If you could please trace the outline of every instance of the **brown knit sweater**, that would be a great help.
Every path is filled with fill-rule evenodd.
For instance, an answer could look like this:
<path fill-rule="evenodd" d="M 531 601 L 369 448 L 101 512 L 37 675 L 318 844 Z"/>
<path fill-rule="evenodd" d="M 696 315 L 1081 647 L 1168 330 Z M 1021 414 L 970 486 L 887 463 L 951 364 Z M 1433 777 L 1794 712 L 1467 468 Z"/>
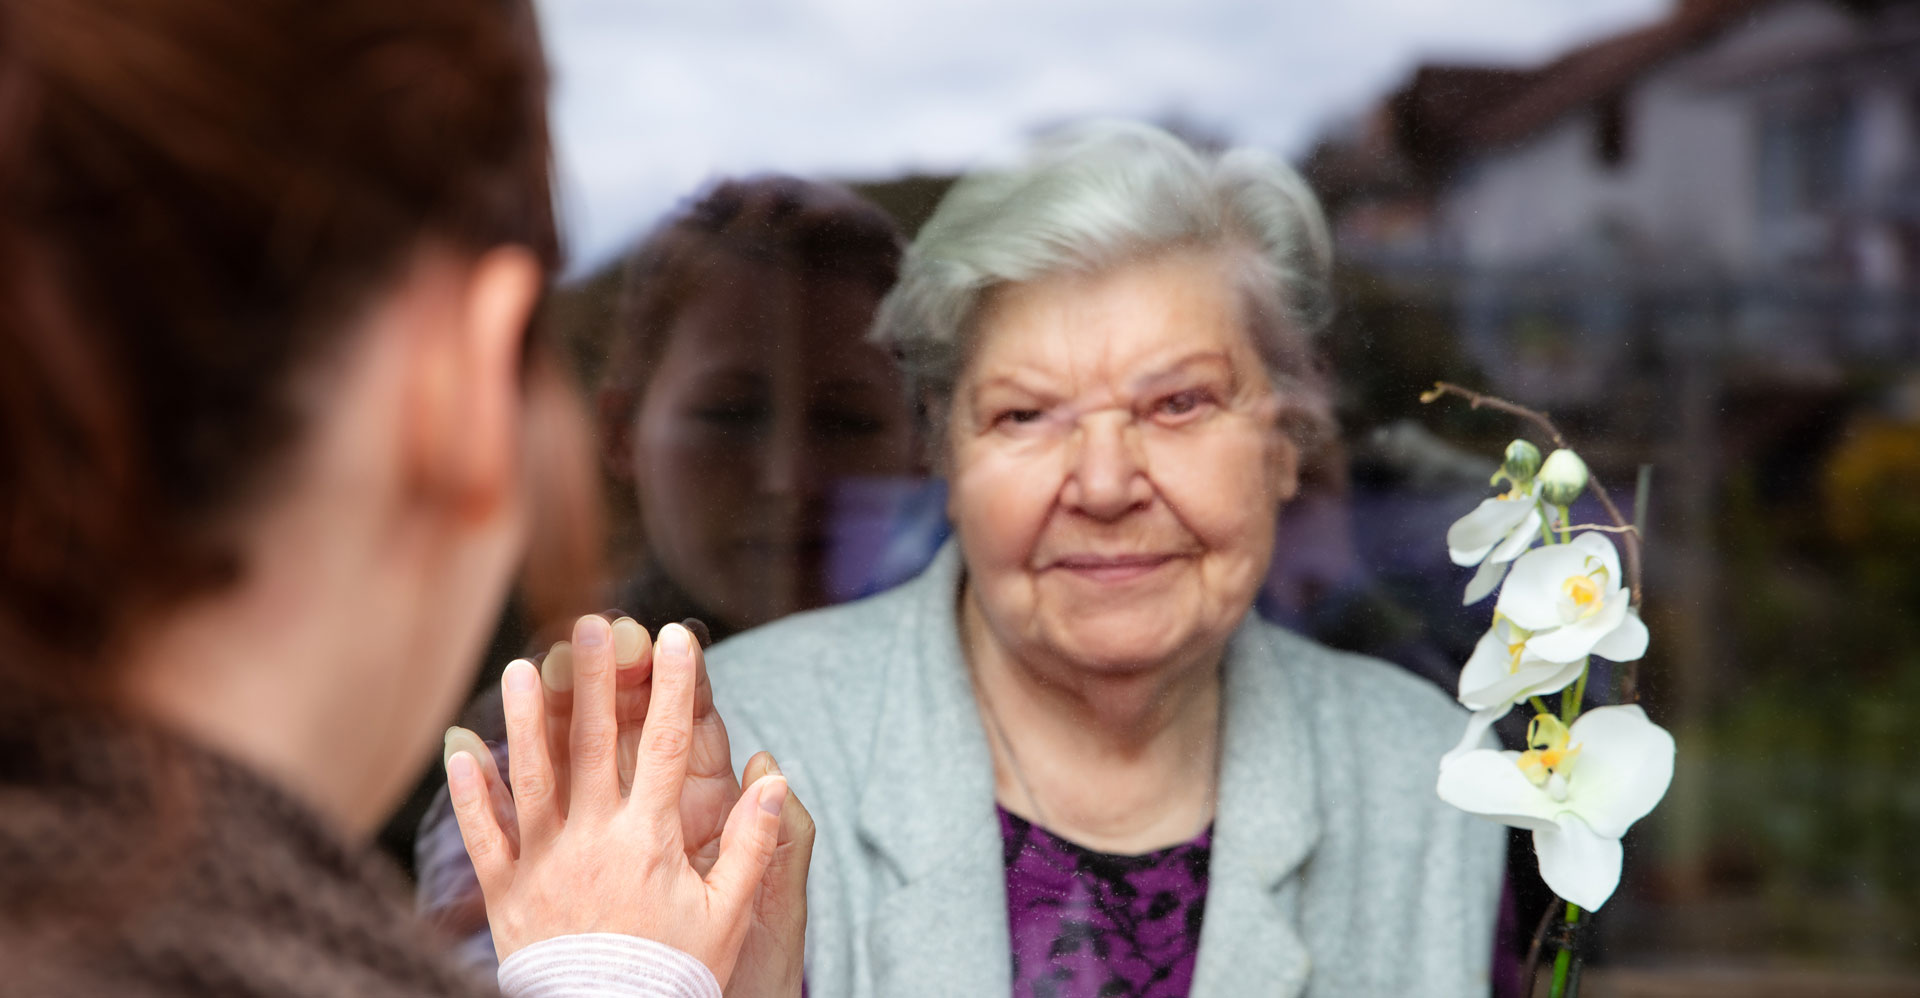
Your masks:
<path fill-rule="evenodd" d="M 497 994 L 491 984 L 458 967 L 444 952 L 444 945 L 413 917 L 399 873 L 372 851 L 340 842 L 318 817 L 251 771 L 175 738 L 89 718 L 36 716 L 0 707 L 0 993 L 12 998 L 51 996 L 436 996 Z"/>

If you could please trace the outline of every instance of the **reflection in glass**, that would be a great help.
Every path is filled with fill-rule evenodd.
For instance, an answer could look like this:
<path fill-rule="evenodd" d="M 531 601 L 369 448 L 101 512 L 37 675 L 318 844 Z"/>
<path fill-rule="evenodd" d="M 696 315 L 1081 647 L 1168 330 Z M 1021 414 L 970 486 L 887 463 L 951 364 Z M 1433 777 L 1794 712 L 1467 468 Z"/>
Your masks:
<path fill-rule="evenodd" d="M 633 569 L 614 603 L 651 624 L 693 615 L 706 620 L 719 636 L 854 594 L 870 583 L 878 547 L 861 528 L 888 515 L 892 484 L 914 469 L 914 428 L 903 385 L 888 355 L 864 340 L 876 306 L 892 283 L 900 254 L 900 232 L 883 212 L 838 187 L 779 177 L 721 183 L 651 234 L 626 262 L 599 401 L 606 469 L 621 487 L 629 516 Z"/>

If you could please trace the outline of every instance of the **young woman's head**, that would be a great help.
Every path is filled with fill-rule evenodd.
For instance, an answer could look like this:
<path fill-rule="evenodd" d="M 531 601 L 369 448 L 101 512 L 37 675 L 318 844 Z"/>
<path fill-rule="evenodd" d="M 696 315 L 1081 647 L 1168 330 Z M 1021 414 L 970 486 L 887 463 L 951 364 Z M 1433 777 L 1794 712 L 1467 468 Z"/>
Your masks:
<path fill-rule="evenodd" d="M 865 341 L 876 307 L 893 282 L 901 253 L 901 232 L 880 209 L 837 187 L 782 176 L 723 182 L 660 227 L 630 259 L 601 401 L 601 426 L 609 468 L 634 495 L 644 546 L 657 567 L 723 625 L 738 629 L 827 602 L 825 575 L 833 486 L 850 478 L 906 474 L 913 467 L 913 426 L 902 382 L 888 354 Z"/>
<path fill-rule="evenodd" d="M 559 398 L 525 327 L 557 252 L 550 201 L 543 59 L 525 0 L 253 0 L 0 0 L 0 597 L 0 681 L 12 706 L 68 700 L 156 714 L 256 761 L 264 743 L 330 737 L 348 746 L 340 780 L 366 776 L 354 757 L 430 746 L 434 719 L 448 715 L 517 558 L 527 525 L 520 440 L 528 406 Z M 411 774 L 390 762 L 370 795 L 391 797 Z M 292 705 L 342 718 L 303 731 Z M 274 719 L 283 731 L 247 734 Z"/>

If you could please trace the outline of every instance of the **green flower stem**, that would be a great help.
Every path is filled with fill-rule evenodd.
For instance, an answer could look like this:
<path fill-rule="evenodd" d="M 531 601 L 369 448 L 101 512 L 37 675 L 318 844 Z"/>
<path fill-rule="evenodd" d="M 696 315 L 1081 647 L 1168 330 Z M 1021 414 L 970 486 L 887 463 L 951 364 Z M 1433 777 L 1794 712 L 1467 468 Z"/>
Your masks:
<path fill-rule="evenodd" d="M 1529 697 L 1529 702 L 1537 714 L 1546 714 L 1551 715 L 1553 713 L 1539 696 Z"/>
<path fill-rule="evenodd" d="M 1550 998 L 1574 998 L 1577 994 L 1577 985 L 1578 975 L 1573 969 L 1572 964 L 1574 955 L 1571 949 L 1562 949 L 1556 954 Z M 1569 902 L 1566 909 L 1565 922 L 1570 926 L 1578 925 L 1581 911 L 1575 904 Z M 1569 989 L 1570 980 L 1573 986 Z"/>
<path fill-rule="evenodd" d="M 1562 694 L 1562 704 L 1561 719 L 1564 724 L 1570 725 L 1577 719 L 1581 712 L 1590 672 L 1590 660 L 1583 660 L 1582 670 L 1573 687 L 1571 695 Z"/>
<path fill-rule="evenodd" d="M 1571 537 L 1571 528 L 1572 524 L 1569 506 L 1562 505 L 1558 507 L 1561 522 L 1560 543 L 1570 543 Z"/>

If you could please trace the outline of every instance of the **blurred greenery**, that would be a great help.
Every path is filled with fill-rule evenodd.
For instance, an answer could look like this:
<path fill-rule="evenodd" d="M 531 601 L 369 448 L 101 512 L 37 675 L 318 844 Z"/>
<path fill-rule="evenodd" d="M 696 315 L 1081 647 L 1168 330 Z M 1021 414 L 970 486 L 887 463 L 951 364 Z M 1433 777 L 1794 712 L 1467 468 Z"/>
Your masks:
<path fill-rule="evenodd" d="M 1718 527 L 1730 619 L 1728 656 L 1736 669 L 1709 721 L 1714 872 L 1722 879 L 1747 883 L 1782 917 L 1792 920 L 1809 897 L 1844 895 L 1873 912 L 1888 935 L 1911 940 L 1920 917 L 1920 776 L 1913 767 L 1920 750 L 1920 496 L 1920 429 L 1869 417 L 1856 422 L 1822 464 L 1825 490 L 1784 502 L 1763 502 L 1751 470 L 1726 482 Z"/>

